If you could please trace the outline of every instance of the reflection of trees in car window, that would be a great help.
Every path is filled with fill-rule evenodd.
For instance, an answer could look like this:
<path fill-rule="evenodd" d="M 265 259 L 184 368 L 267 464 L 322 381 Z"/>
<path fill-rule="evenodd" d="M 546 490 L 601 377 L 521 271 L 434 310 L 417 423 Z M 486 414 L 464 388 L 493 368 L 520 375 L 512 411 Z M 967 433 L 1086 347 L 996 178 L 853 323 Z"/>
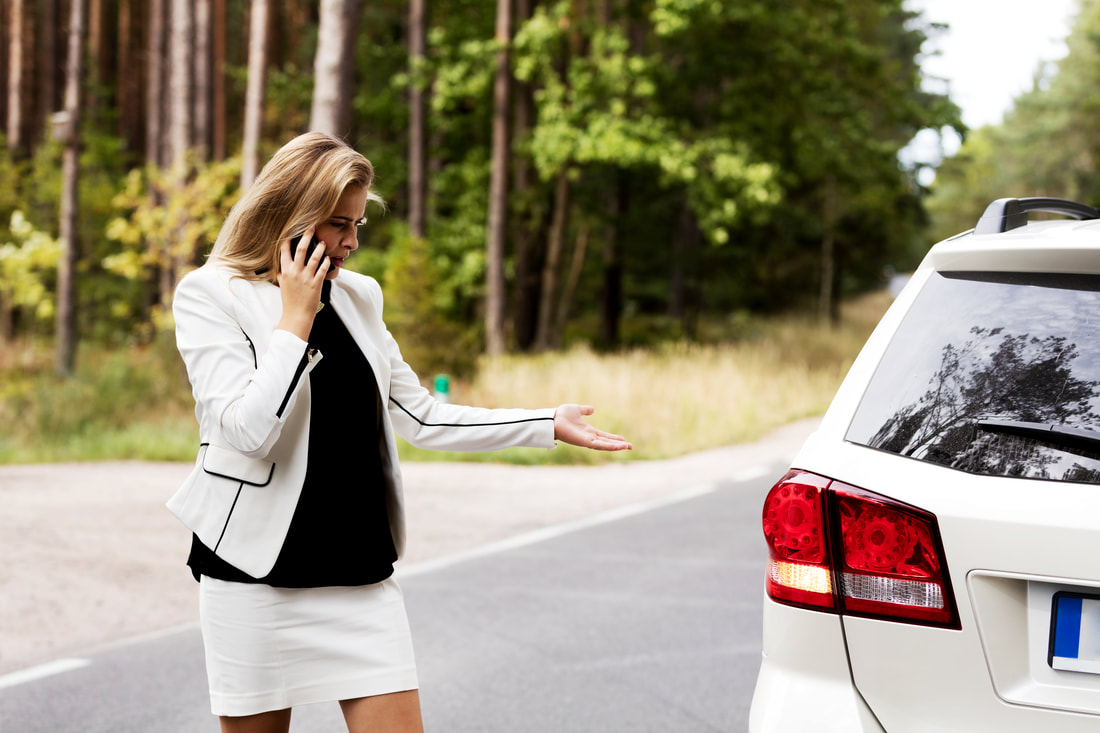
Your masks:
<path fill-rule="evenodd" d="M 1090 401 L 1100 395 L 1100 381 L 1078 379 L 1073 376 L 1073 362 L 1078 356 L 1077 346 L 1061 336 L 1036 337 L 1006 333 L 1004 328 L 973 327 L 965 345 L 948 344 L 943 348 L 940 365 L 930 380 L 928 389 L 918 400 L 897 410 L 878 430 L 867 445 L 904 455 L 971 471 L 1000 475 L 1046 477 L 1061 453 L 1044 450 L 1037 441 L 979 432 L 976 424 L 979 419 L 993 416 L 1028 422 L 1086 426 L 1098 420 Z M 1092 481 L 1097 471 L 1079 464 L 1065 470 L 1064 480 Z"/>

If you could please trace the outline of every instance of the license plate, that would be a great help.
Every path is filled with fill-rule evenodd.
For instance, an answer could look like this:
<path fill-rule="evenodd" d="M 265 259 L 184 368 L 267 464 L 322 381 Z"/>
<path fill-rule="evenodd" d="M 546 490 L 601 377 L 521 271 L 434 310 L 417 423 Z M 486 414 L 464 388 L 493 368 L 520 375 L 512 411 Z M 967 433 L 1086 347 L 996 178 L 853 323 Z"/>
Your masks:
<path fill-rule="evenodd" d="M 1061 591 L 1055 593 L 1052 599 L 1051 625 L 1048 662 L 1053 669 L 1100 674 L 1100 596 Z"/>

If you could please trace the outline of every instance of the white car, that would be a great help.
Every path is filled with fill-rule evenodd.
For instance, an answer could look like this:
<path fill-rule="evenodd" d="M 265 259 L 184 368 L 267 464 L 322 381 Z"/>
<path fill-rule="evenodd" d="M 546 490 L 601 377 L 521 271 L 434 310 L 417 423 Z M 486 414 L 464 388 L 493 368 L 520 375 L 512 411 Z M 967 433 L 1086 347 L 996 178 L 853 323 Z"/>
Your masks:
<path fill-rule="evenodd" d="M 1100 731 L 1100 210 L 1060 199 L 1002 199 L 991 204 L 974 229 L 935 245 L 868 340 L 819 426 L 763 503 L 763 529 L 769 552 L 763 618 L 763 656 L 750 712 L 750 733 L 799 732 L 1021 731 L 1028 732 Z M 1074 220 L 1028 221 L 1028 211 L 1052 211 Z"/>

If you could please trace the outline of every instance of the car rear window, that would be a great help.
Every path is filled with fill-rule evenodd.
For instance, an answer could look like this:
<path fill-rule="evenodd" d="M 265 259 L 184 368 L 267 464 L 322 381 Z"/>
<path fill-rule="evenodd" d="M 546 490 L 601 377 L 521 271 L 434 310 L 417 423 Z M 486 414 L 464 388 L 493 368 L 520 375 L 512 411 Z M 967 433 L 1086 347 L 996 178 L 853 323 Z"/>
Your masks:
<path fill-rule="evenodd" d="M 863 396 L 846 437 L 852 442 L 973 473 L 1100 484 L 1100 277 L 1075 275 L 976 273 L 936 273 L 925 285 L 894 335 Z"/>

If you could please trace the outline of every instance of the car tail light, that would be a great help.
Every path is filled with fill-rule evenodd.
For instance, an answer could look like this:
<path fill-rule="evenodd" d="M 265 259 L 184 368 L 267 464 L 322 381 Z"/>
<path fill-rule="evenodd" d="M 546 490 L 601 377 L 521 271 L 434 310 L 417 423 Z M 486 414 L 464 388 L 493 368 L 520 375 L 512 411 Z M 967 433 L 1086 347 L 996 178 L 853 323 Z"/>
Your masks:
<path fill-rule="evenodd" d="M 763 507 L 763 531 L 770 550 L 766 590 L 776 602 L 851 615 L 959 628 L 935 515 L 890 499 L 807 472 L 791 471 L 770 490 Z"/>

